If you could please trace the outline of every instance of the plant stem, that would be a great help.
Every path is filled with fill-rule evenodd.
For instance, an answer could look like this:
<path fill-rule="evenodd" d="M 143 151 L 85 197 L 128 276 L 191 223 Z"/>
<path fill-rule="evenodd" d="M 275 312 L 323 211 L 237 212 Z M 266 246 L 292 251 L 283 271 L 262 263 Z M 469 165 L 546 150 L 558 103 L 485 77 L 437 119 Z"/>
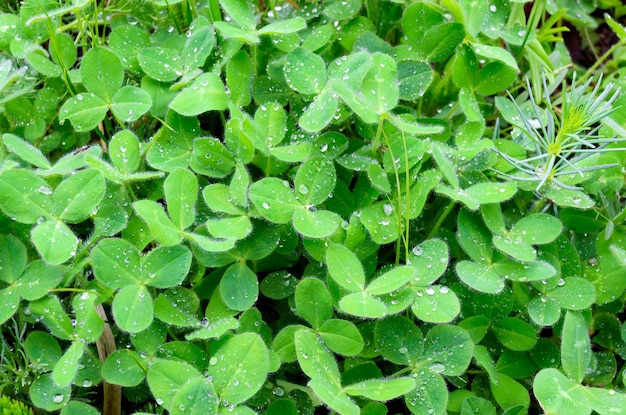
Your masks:
<path fill-rule="evenodd" d="M 593 54 L 595 59 L 597 60 L 599 59 L 596 48 L 595 48 L 594 44 L 591 39 L 589 33 L 587 26 L 585 26 L 583 31 L 586 39 L 591 50 Z"/>
<path fill-rule="evenodd" d="M 533 214 L 540 212 L 544 208 L 547 203 L 547 201 L 545 197 L 542 197 L 534 207 L 531 211 L 530 213 Z"/>
<path fill-rule="evenodd" d="M 223 20 L 222 19 L 221 12 L 218 0 L 208 0 L 208 11 L 211 22 L 212 23 Z"/>
<path fill-rule="evenodd" d="M 583 84 L 589 77 L 593 75 L 597 68 L 601 65 L 620 47 L 625 45 L 626 43 L 625 41 L 619 41 L 613 45 L 600 57 L 596 60 L 593 64 L 581 77 L 577 79 L 577 84 Z M 570 88 L 574 87 L 572 85 Z"/>
<path fill-rule="evenodd" d="M 380 145 L 380 138 L 383 132 L 382 126 L 383 128 L 384 117 L 379 117 L 379 122 L 377 128 L 376 134 L 372 147 L 372 154 L 376 159 L 377 152 Z"/>
<path fill-rule="evenodd" d="M 456 204 L 454 201 L 450 201 L 449 200 L 448 205 L 446 208 L 438 218 L 437 221 L 429 233 L 427 237 L 427 239 L 429 239 L 433 237 L 436 233 L 445 219 L 452 211 Z"/>
<path fill-rule="evenodd" d="M 394 373 L 389 377 L 393 378 L 398 377 L 404 375 L 404 374 L 412 371 L 413 369 L 410 367 L 406 367 Z"/>
<path fill-rule="evenodd" d="M 150 148 L 154 146 L 156 142 L 155 140 L 151 140 L 146 143 L 146 145 L 142 147 L 142 150 L 140 156 L 142 159 L 145 158 L 147 153 L 150 149 Z M 154 118 L 160 122 L 164 127 L 169 129 L 170 131 L 174 132 L 174 130 L 171 126 L 166 123 L 166 121 L 154 115 L 150 115 Z"/>
<path fill-rule="evenodd" d="M 167 0 L 165 0 L 166 6 L 168 10 L 168 12 L 171 16 L 175 26 L 178 33 L 182 33 L 180 24 L 179 23 L 177 18 L 176 13 L 172 6 Z"/>
<path fill-rule="evenodd" d="M 613 222 L 618 223 L 622 223 L 625 219 L 626 221 L 626 206 L 618 215 L 614 217 Z"/>
<path fill-rule="evenodd" d="M 398 231 L 398 241 L 396 244 L 396 258 L 395 262 L 397 266 L 400 260 L 401 248 L 401 242 L 403 238 L 402 231 L 402 208 L 401 185 L 399 177 L 399 173 L 395 161 L 395 157 L 392 150 L 389 140 L 387 136 L 382 129 L 382 124 L 384 120 L 381 116 L 381 121 L 379 122 L 379 126 L 378 131 L 381 132 L 385 140 L 387 147 L 387 151 L 389 151 L 392 161 L 396 183 L 397 201 L 397 205 L 394 209 L 396 210 L 396 214 Z M 408 240 L 404 241 L 405 246 L 408 246 Z M 406 147 L 405 152 L 406 154 Z"/>
<path fill-rule="evenodd" d="M 405 136 L 403 130 L 401 136 L 403 141 L 405 161 L 405 196 L 406 194 L 405 203 L 406 207 L 404 211 L 400 210 L 398 212 L 404 215 L 405 223 L 405 235 L 404 239 L 405 243 L 405 262 L 409 257 L 410 223 L 410 217 L 409 213 L 410 207 L 410 176 L 408 154 Z"/>

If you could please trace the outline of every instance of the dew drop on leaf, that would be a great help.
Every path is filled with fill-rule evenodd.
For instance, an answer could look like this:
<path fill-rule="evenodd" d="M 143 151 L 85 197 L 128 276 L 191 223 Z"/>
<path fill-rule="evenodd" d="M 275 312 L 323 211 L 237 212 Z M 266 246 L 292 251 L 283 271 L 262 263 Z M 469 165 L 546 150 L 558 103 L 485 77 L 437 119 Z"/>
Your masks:
<path fill-rule="evenodd" d="M 383 207 L 383 211 L 386 216 L 390 216 L 393 212 L 393 206 L 390 204 L 384 204 Z"/>
<path fill-rule="evenodd" d="M 53 193 L 51 188 L 46 186 L 42 186 L 38 188 L 37 191 L 42 194 L 49 195 Z"/>
<path fill-rule="evenodd" d="M 439 363 L 434 363 L 429 366 L 429 368 L 430 370 L 436 373 L 441 373 L 445 371 L 445 367 L 443 364 Z"/>

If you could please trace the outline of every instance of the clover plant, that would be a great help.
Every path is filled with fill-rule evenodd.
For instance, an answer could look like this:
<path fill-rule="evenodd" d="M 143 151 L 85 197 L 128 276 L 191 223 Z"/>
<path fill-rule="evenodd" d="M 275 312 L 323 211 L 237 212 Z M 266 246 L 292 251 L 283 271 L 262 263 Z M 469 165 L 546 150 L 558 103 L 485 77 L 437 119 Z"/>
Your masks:
<path fill-rule="evenodd" d="M 626 236 L 625 217 L 626 126 L 625 7 L 616 1 L 443 0 L 439 1 L 369 0 L 260 1 L 236 0 L 12 0 L 0 5 L 0 387 L 1 393 L 45 413 L 78 414 L 370 414 L 626 414 Z M 597 57 L 586 65 L 568 32 Z"/>

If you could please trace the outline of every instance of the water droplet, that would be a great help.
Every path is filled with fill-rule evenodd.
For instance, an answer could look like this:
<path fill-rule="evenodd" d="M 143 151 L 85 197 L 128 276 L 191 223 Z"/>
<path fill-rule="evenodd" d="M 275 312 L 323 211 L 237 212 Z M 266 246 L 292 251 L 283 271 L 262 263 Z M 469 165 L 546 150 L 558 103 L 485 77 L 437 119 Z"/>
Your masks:
<path fill-rule="evenodd" d="M 390 216 L 393 212 L 393 205 L 389 204 L 384 204 L 383 207 L 383 211 L 386 216 Z"/>
<path fill-rule="evenodd" d="M 430 370 L 436 373 L 441 373 L 445 371 L 445 367 L 443 364 L 439 363 L 434 363 L 429 366 L 429 368 Z"/>

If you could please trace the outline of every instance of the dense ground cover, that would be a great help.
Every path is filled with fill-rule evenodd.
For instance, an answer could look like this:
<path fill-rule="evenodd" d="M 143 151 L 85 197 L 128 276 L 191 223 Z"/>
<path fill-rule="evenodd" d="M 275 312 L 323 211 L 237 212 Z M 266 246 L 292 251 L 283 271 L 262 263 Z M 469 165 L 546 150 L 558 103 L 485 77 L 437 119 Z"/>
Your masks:
<path fill-rule="evenodd" d="M 84 414 L 294 414 L 298 413 L 381 414 L 625 414 L 626 326 L 623 321 L 626 283 L 625 172 L 626 88 L 626 8 L 619 1 L 345 0 L 318 1 L 170 0 L 12 0 L 0 4 L 0 386 L 0 409 L 22 402 L 39 413 Z"/>

